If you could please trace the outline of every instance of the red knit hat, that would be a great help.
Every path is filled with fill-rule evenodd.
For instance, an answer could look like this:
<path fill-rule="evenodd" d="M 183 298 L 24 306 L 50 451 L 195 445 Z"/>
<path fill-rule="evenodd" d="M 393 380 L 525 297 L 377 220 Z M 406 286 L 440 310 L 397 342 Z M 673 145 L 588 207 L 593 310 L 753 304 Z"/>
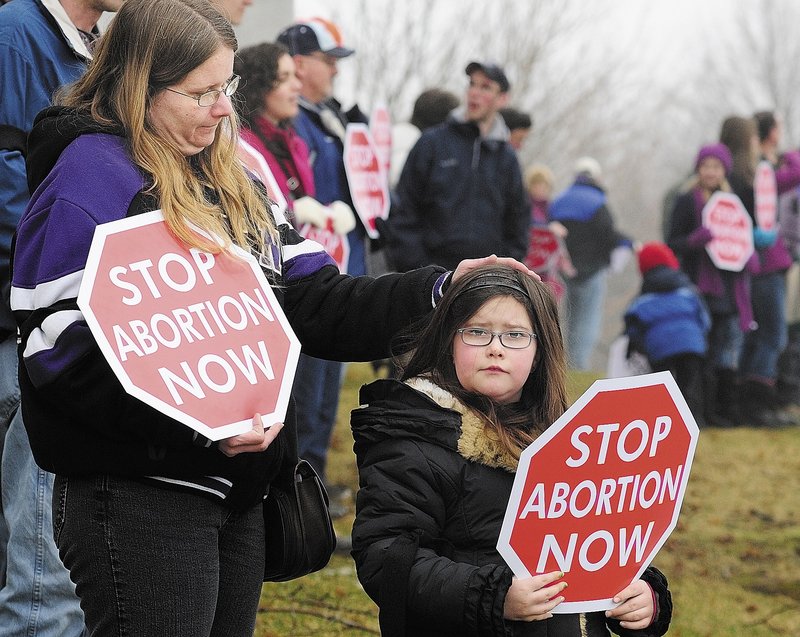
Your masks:
<path fill-rule="evenodd" d="M 679 270 L 679 263 L 673 251 L 665 244 L 661 242 L 650 242 L 643 245 L 638 254 L 639 269 L 643 275 L 647 272 L 658 266 L 666 266 L 674 270 Z"/>

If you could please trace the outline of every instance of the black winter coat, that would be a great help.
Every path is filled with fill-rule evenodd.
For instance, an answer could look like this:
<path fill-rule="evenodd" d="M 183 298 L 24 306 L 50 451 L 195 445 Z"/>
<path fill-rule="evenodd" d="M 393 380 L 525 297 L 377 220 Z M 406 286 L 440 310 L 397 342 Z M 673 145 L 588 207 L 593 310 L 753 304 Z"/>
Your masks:
<path fill-rule="evenodd" d="M 425 379 L 413 379 L 405 383 L 383 379 L 361 388 L 360 407 L 352 412 L 352 423 L 360 481 L 353 532 L 353 551 L 360 583 L 381 609 L 383 635 L 517 637 L 608 637 L 609 629 L 625 637 L 655 637 L 665 634 L 671 618 L 671 599 L 664 576 L 651 566 L 642 577 L 653 587 L 659 600 L 659 615 L 655 624 L 643 631 L 622 630 L 616 620 L 607 620 L 602 612 L 556 615 L 549 620 L 526 623 L 503 620 L 503 607 L 513 574 L 497 551 L 496 546 L 518 462 L 487 433 L 477 415 L 446 392 Z"/>

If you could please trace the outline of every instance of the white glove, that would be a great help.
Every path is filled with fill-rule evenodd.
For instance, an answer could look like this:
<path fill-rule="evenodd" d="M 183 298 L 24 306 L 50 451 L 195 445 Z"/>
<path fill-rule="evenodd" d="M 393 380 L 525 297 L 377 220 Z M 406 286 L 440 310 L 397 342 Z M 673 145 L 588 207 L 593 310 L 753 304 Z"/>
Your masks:
<path fill-rule="evenodd" d="M 632 253 L 632 249 L 628 246 L 618 246 L 612 250 L 610 257 L 610 268 L 613 273 L 619 273 L 624 269 L 631 257 Z"/>
<path fill-rule="evenodd" d="M 328 208 L 332 223 L 333 230 L 336 234 L 345 235 L 356 227 L 356 221 L 354 213 L 349 205 L 341 201 L 337 200 L 330 204 Z"/>
<path fill-rule="evenodd" d="M 293 202 L 293 210 L 295 218 L 298 224 L 308 223 L 320 228 L 325 228 L 327 224 L 328 213 L 326 207 L 310 196 L 305 196 L 298 199 Z"/>
<path fill-rule="evenodd" d="M 547 226 L 550 231 L 559 239 L 565 239 L 569 233 L 567 228 L 561 223 L 557 221 L 550 221 Z"/>

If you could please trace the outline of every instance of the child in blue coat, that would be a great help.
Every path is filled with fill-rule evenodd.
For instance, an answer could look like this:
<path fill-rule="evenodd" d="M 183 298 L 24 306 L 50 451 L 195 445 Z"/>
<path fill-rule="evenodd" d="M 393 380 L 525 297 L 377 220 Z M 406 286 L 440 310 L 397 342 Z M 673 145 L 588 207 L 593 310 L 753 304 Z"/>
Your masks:
<path fill-rule="evenodd" d="M 707 349 L 707 335 L 710 328 L 710 318 L 704 303 L 686 274 L 680 270 L 676 256 L 666 244 L 659 242 L 651 242 L 643 245 L 638 254 L 639 267 L 643 277 L 641 293 L 631 304 L 625 314 L 625 332 L 629 339 L 629 349 L 638 351 L 645 355 L 654 371 L 670 371 L 675 379 L 698 423 L 703 425 L 703 375 L 704 361 Z"/>

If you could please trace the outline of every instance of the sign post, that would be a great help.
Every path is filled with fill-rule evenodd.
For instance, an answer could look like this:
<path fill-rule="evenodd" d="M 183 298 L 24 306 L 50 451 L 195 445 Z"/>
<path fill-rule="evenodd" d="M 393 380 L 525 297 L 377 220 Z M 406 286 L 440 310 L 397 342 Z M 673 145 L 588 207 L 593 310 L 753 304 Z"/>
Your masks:
<path fill-rule="evenodd" d="M 751 218 L 740 199 L 732 193 L 717 191 L 710 198 L 702 210 L 702 224 L 711 231 L 713 238 L 706 246 L 707 253 L 717 268 L 737 272 L 742 270 L 754 251 L 753 230 Z"/>
<path fill-rule="evenodd" d="M 569 586 L 562 592 L 566 599 L 552 611 L 556 613 L 589 612 L 613 608 L 612 597 L 641 575 L 676 525 L 700 431 L 669 371 L 640 376 L 596 381 L 584 395 L 522 453 L 497 548 L 518 578 L 560 570 Z"/>
<path fill-rule="evenodd" d="M 266 427 L 284 419 L 300 349 L 300 345 L 259 265 L 250 254 L 234 246 L 235 256 L 227 252 L 212 254 L 184 246 L 169 232 L 160 210 L 97 226 L 78 297 L 78 305 L 111 368 L 128 393 L 215 441 L 251 430 L 253 416 L 260 412 Z"/>
<path fill-rule="evenodd" d="M 344 161 L 347 178 L 355 209 L 364 225 L 370 238 L 377 239 L 380 235 L 375 222 L 378 218 L 383 219 L 388 218 L 390 204 L 387 178 L 385 174 L 369 128 L 364 124 L 355 123 L 347 125 L 344 149 Z"/>

